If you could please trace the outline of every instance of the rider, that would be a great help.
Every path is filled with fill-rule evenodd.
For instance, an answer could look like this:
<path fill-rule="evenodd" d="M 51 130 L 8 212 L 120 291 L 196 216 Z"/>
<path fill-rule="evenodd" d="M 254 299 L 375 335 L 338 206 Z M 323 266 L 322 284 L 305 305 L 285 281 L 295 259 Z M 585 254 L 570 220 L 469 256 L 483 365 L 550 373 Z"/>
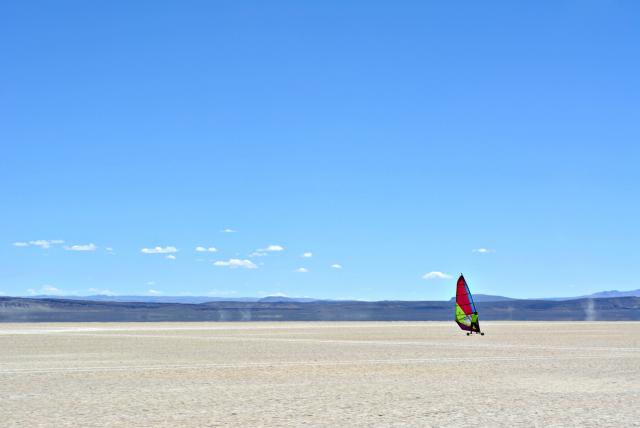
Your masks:
<path fill-rule="evenodd" d="M 470 327 L 472 332 L 474 331 L 478 333 L 480 332 L 478 321 L 478 313 L 473 311 L 471 319 L 471 323 Z"/>

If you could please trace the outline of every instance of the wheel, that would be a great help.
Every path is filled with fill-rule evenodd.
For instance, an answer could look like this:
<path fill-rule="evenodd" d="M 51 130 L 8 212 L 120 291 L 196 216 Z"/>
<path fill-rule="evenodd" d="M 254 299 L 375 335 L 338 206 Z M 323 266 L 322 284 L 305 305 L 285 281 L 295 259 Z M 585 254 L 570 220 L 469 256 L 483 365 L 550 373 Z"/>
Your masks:
<path fill-rule="evenodd" d="M 484 332 L 479 333 L 482 335 L 484 335 Z"/>
<path fill-rule="evenodd" d="M 467 332 L 466 335 L 468 336 L 472 333 Z"/>

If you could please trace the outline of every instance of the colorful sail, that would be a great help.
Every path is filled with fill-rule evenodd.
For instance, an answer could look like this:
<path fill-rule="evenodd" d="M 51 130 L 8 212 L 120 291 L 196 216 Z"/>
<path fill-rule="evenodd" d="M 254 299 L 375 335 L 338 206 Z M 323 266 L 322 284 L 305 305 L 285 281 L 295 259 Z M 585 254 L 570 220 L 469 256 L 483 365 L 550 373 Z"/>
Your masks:
<path fill-rule="evenodd" d="M 477 311 L 473 299 L 463 275 L 460 276 L 457 282 L 456 299 L 456 322 L 462 330 L 473 331 L 471 327 L 472 314 Z"/>

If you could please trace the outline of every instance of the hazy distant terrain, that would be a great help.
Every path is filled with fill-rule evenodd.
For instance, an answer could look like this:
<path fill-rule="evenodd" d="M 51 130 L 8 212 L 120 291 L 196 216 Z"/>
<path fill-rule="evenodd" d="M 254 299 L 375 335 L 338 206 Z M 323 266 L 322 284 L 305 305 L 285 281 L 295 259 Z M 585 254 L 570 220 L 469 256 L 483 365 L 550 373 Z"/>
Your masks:
<path fill-rule="evenodd" d="M 640 396 L 640 323 L 556 322 L 485 322 L 486 335 L 468 337 L 451 322 L 262 323 L 212 323 L 4 324 L 0 326 L 0 390 L 3 428 L 44 427 L 208 427 L 223 426 L 406 427 L 429 426 L 480 426 L 619 427 L 636 425 Z"/>
<path fill-rule="evenodd" d="M 243 302 L 233 301 L 192 304 L 133 302 L 111 302 L 53 299 L 37 299 L 0 297 L 0 322 L 77 322 L 100 321 L 443 321 L 453 319 L 454 302 L 438 301 L 387 301 L 373 302 L 351 301 L 312 301 L 308 302 L 286 301 Z M 482 320 L 539 320 L 590 321 L 640 320 L 640 298 L 634 297 L 585 299 L 554 301 L 530 300 L 478 301 L 477 306 Z"/>
<path fill-rule="evenodd" d="M 174 303 L 197 304 L 215 301 L 244 302 L 307 302 L 318 301 L 322 299 L 304 298 L 295 298 L 279 296 L 255 297 L 227 297 L 205 296 L 156 296 L 134 295 L 96 295 L 82 296 L 70 295 L 66 296 L 46 295 L 30 296 L 30 298 L 45 299 L 82 300 L 91 301 L 123 302 L 167 303 Z"/>
<path fill-rule="evenodd" d="M 208 296 L 168 296 L 122 295 L 96 295 L 82 296 L 70 295 L 66 296 L 48 295 L 37 295 L 29 298 L 99 301 L 124 302 L 169 303 L 174 303 L 197 304 L 209 302 L 305 302 L 333 301 L 329 299 L 308 298 L 277 296 L 255 297 L 230 297 Z M 522 300 L 571 300 L 587 298 L 639 297 L 640 297 L 640 289 L 635 290 L 623 291 L 614 290 L 602 291 L 588 295 L 569 297 L 555 297 L 531 299 L 519 299 Z M 510 297 L 478 293 L 474 293 L 474 300 L 477 302 L 490 302 L 497 301 L 520 300 Z M 449 300 L 455 301 L 455 296 Z"/>

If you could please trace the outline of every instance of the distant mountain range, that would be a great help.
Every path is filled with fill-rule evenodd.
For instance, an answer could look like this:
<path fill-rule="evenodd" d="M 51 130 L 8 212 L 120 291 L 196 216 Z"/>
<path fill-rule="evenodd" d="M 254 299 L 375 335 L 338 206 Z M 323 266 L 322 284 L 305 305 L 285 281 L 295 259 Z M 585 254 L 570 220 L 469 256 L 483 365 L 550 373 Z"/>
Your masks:
<path fill-rule="evenodd" d="M 128 296 L 124 295 L 99 295 L 81 296 L 71 295 L 67 296 L 47 295 L 37 295 L 29 297 L 36 299 L 51 299 L 74 300 L 90 301 L 109 302 L 134 302 L 157 303 L 199 304 L 209 302 L 309 302 L 318 301 L 321 299 L 287 297 L 281 296 L 269 296 L 260 298 L 256 297 L 239 297 L 235 298 L 225 297 L 193 296 L 148 296 L 132 295 Z"/>
<path fill-rule="evenodd" d="M 95 295 L 91 296 L 34 296 L 30 298 L 14 297 L 0 297 L 0 322 L 165 321 L 352 321 L 451 320 L 455 304 L 453 299 L 446 301 L 339 301 L 278 296 L 256 297 L 164 296 L 125 296 Z M 482 320 L 640 320 L 640 289 L 629 291 L 604 291 L 585 296 L 575 297 L 536 299 L 517 299 L 501 296 L 481 294 L 473 295 Z"/>
<path fill-rule="evenodd" d="M 298 302 L 293 299 L 274 301 L 243 302 L 239 301 L 215 301 L 196 304 L 178 303 L 126 302 L 35 298 L 0 297 L 0 322 L 71 322 L 166 321 L 452 321 L 454 312 L 454 301 L 385 301 L 375 302 L 353 301 L 316 301 Z M 481 320 L 607 321 L 640 320 L 640 297 L 606 297 L 568 300 L 524 300 L 476 301 Z"/>
<path fill-rule="evenodd" d="M 517 300 L 539 300 L 560 301 L 582 299 L 618 298 L 621 297 L 640 297 L 640 289 L 636 289 L 638 290 L 623 291 L 614 290 L 598 292 L 592 294 L 572 297 L 557 297 L 545 298 L 523 299 L 519 299 L 502 296 L 481 294 L 473 294 L 474 301 L 479 302 L 491 302 Z M 450 299 L 455 301 L 455 296 Z"/>
<path fill-rule="evenodd" d="M 598 292 L 587 296 L 581 296 L 583 297 L 600 298 L 623 297 L 640 297 L 640 288 L 635 290 L 627 291 L 621 291 L 615 290 Z"/>
<path fill-rule="evenodd" d="M 37 295 L 30 298 L 43 299 L 57 299 L 90 301 L 113 302 L 133 302 L 198 304 L 210 302 L 263 302 L 267 303 L 284 302 L 306 302 L 333 301 L 328 299 L 318 299 L 303 297 L 269 296 L 260 298 L 258 297 L 226 297 L 204 296 L 171 296 L 107 295 L 73 296 Z M 588 295 L 573 297 L 559 297 L 528 299 L 519 299 L 496 295 L 478 294 L 473 294 L 475 302 L 494 302 L 520 300 L 538 300 L 559 301 L 580 299 L 597 298 L 640 297 L 640 289 L 627 291 L 612 290 L 599 292 Z M 456 300 L 453 296 L 450 301 Z"/>
<path fill-rule="evenodd" d="M 480 294 L 473 294 L 473 300 L 476 302 L 493 302 L 502 301 L 519 300 L 517 299 L 507 297 L 494 295 Z M 450 301 L 455 301 L 455 297 L 451 297 Z"/>
<path fill-rule="evenodd" d="M 598 292 L 592 294 L 573 297 L 561 297 L 543 298 L 537 300 L 546 300 L 559 301 L 581 299 L 593 299 L 608 298 L 631 297 L 640 297 L 640 289 L 636 289 L 638 290 L 622 291 L 614 290 Z"/>

